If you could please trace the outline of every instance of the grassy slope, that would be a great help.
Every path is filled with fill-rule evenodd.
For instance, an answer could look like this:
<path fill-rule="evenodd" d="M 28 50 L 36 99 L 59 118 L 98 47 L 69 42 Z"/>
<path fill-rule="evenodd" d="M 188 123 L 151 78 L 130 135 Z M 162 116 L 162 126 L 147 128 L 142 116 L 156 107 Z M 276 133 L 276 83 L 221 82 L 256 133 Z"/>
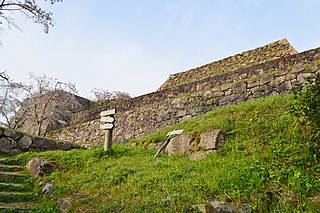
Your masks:
<path fill-rule="evenodd" d="M 157 159 L 153 159 L 154 151 L 143 148 L 143 146 L 133 147 L 129 144 L 125 145 L 114 145 L 114 151 L 111 157 L 105 155 L 101 147 L 91 150 L 74 150 L 66 152 L 58 151 L 43 153 L 26 153 L 16 157 L 15 161 L 25 164 L 31 157 L 40 156 L 57 162 L 61 169 L 45 177 L 45 181 L 53 182 L 56 186 L 54 193 L 54 199 L 70 196 L 76 198 L 75 209 L 99 212 L 107 212 L 111 211 L 120 212 L 150 212 L 185 212 L 192 211 L 192 205 L 209 202 L 215 199 L 227 200 L 237 205 L 243 202 L 249 202 L 257 212 L 283 212 L 306 211 L 317 212 L 317 207 L 312 204 L 308 198 L 319 193 L 320 185 L 320 179 L 319 165 L 314 165 L 306 160 L 308 152 L 303 145 L 303 138 L 295 118 L 286 111 L 293 101 L 292 96 L 284 96 L 270 97 L 234 106 L 228 106 L 176 125 L 167 127 L 134 142 L 146 145 L 151 142 L 164 141 L 166 132 L 175 129 L 183 129 L 194 133 L 194 137 L 198 137 L 199 132 L 210 129 L 224 129 L 227 133 L 225 146 L 217 152 L 210 154 L 205 160 L 191 161 L 186 156 L 171 156 L 163 155 Z"/>

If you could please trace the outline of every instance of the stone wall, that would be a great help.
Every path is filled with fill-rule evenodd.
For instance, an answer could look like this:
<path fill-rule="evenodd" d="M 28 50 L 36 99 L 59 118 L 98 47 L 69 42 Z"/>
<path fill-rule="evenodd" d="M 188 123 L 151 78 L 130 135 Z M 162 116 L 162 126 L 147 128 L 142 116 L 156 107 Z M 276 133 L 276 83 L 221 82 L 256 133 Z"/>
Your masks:
<path fill-rule="evenodd" d="M 173 75 L 162 85 L 158 91 L 127 100 L 116 100 L 106 101 L 99 106 L 94 106 L 89 109 L 77 113 L 73 113 L 69 122 L 70 125 L 81 123 L 95 119 L 98 119 L 100 111 L 113 108 L 117 108 L 118 112 L 126 111 L 132 109 L 148 105 L 166 100 L 168 98 L 175 97 L 182 93 L 188 93 L 202 90 L 201 82 L 205 83 L 211 78 L 213 84 L 224 84 L 223 79 L 227 76 L 233 75 L 233 72 L 237 70 L 247 68 L 253 65 L 287 56 L 296 54 L 297 52 L 286 39 L 284 39 L 255 49 L 215 62 L 190 70 Z"/>
<path fill-rule="evenodd" d="M 283 39 L 264 46 L 251 50 L 232 56 L 226 58 L 222 60 L 216 61 L 197 68 L 171 75 L 170 75 L 169 79 L 158 89 L 160 90 L 174 87 L 188 83 L 192 81 L 198 81 L 206 78 L 244 68 L 249 67 L 255 64 L 259 64 L 268 61 L 291 55 L 298 53 L 290 44 L 287 39 Z"/>
<path fill-rule="evenodd" d="M 178 86 L 177 88 L 170 88 L 126 101 L 119 102 L 115 105 L 110 104 L 109 109 L 117 107 L 115 137 L 120 140 L 124 140 L 145 135 L 167 125 L 176 123 L 189 118 L 200 115 L 217 108 L 229 104 L 234 104 L 256 98 L 287 93 L 292 89 L 294 84 L 304 81 L 305 77 L 314 76 L 319 69 L 320 48 L 255 65 L 241 69 Z M 63 129 L 55 130 L 49 133 L 50 137 L 74 142 L 97 141 L 103 140 L 104 133 L 99 130 L 99 119 L 95 119 L 88 122 L 73 125 Z M 99 111 L 92 114 L 92 118 L 99 118 Z"/>
<path fill-rule="evenodd" d="M 4 153 L 17 154 L 24 152 L 32 151 L 41 152 L 39 151 L 58 150 L 68 150 L 78 147 L 73 144 L 68 142 L 61 142 L 63 141 L 58 142 L 46 138 L 31 136 L 14 130 L 2 128 L 0 128 L 0 152 Z"/>

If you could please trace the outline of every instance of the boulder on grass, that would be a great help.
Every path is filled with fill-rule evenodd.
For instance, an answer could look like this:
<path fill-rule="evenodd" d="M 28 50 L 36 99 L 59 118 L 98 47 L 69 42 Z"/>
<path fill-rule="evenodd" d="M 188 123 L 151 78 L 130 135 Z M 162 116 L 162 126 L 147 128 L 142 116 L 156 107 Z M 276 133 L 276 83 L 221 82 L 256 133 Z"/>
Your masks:
<path fill-rule="evenodd" d="M 222 130 L 214 130 L 210 131 L 202 132 L 200 135 L 200 142 L 198 145 L 200 148 L 207 151 L 208 150 L 216 150 L 223 146 L 225 142 L 224 138 L 224 134 Z"/>
<path fill-rule="evenodd" d="M 56 166 L 48 161 L 44 159 L 38 158 L 33 158 L 33 159 L 29 161 L 27 166 L 29 171 L 30 171 L 32 177 L 37 177 L 42 176 L 48 174 L 49 174 L 56 169 Z"/>
<path fill-rule="evenodd" d="M 187 134 L 182 134 L 174 138 L 172 138 L 166 148 L 166 150 L 169 155 L 176 154 L 188 154 L 189 152 L 189 147 L 192 139 L 192 135 L 189 133 L 185 133 Z"/>

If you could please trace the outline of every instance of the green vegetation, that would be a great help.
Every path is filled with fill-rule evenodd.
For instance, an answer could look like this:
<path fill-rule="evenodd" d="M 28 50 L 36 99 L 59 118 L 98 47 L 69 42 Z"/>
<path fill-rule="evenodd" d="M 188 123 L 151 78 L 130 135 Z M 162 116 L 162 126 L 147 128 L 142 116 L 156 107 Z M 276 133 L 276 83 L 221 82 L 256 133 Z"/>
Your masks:
<path fill-rule="evenodd" d="M 227 106 L 209 113 L 163 129 L 133 142 L 141 145 L 134 148 L 131 144 L 121 145 L 114 144 L 112 157 L 105 154 L 102 148 L 95 148 L 90 150 L 52 151 L 44 153 L 25 153 L 11 158 L 10 163 L 24 165 L 33 157 L 42 157 L 51 161 L 55 161 L 60 169 L 43 178 L 42 182 L 52 182 L 55 186 L 53 200 L 63 197 L 70 197 L 74 199 L 74 209 L 83 209 L 94 212 L 155 212 L 193 212 L 192 205 L 205 203 L 217 199 L 230 201 L 236 206 L 244 202 L 251 203 L 255 212 L 317 212 L 319 207 L 309 199 L 319 194 L 320 184 L 320 168 L 319 163 L 312 164 L 308 159 L 309 149 L 306 145 L 302 128 L 298 118 L 287 110 L 295 102 L 292 95 L 270 97 L 232 106 Z M 165 134 L 174 129 L 183 129 L 187 132 L 192 132 L 195 138 L 201 131 L 212 129 L 223 129 L 226 133 L 226 144 L 218 151 L 210 154 L 203 160 L 192 161 L 186 156 L 168 156 L 164 153 L 157 159 L 152 158 L 156 151 L 146 149 L 145 146 L 152 142 L 164 142 Z M 42 205 L 49 201 L 45 200 Z"/>

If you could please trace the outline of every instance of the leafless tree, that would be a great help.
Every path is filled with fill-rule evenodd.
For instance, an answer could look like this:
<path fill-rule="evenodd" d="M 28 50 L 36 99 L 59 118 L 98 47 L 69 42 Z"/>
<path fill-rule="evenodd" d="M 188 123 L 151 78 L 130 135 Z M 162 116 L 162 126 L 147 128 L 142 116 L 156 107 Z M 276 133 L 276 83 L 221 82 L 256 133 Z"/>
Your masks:
<path fill-rule="evenodd" d="M 54 23 L 52 17 L 52 12 L 45 11 L 45 10 L 41 8 L 41 7 L 36 0 L 0 0 L 0 24 L 7 24 L 8 28 L 12 26 L 16 28 L 20 27 L 17 25 L 12 17 L 16 12 L 21 13 L 27 18 L 31 19 L 36 23 L 42 24 L 44 28 L 45 33 L 49 33 L 49 27 L 54 25 Z M 49 2 L 52 4 L 54 4 L 58 2 L 62 2 L 62 0 L 43 0 Z"/>
<path fill-rule="evenodd" d="M 6 72 L 0 72 L 0 114 L 2 115 L 3 119 L 2 125 L 14 129 L 19 129 L 26 125 L 34 129 L 31 133 L 44 136 L 47 130 L 43 128 L 43 123 L 53 116 L 55 106 L 55 102 L 59 98 L 61 98 L 60 94 L 64 91 L 72 93 L 77 93 L 75 85 L 71 83 L 63 83 L 54 78 L 48 77 L 46 75 L 38 76 L 31 73 L 29 74 L 30 82 L 29 84 L 15 83 L 9 77 Z"/>
<path fill-rule="evenodd" d="M 4 71 L 0 73 L 0 114 L 2 118 L 0 122 L 1 125 L 12 129 L 19 128 L 24 122 L 24 116 L 12 120 L 11 118 L 15 115 L 21 104 L 21 100 L 23 96 L 19 94 L 23 93 L 25 85 L 21 83 L 13 82 L 15 81 L 11 80 L 7 73 Z"/>
<path fill-rule="evenodd" d="M 122 99 L 127 99 L 131 98 L 131 95 L 129 93 L 121 91 L 115 91 L 111 92 L 107 90 L 103 90 L 95 88 L 96 89 L 91 90 L 92 95 L 93 93 L 93 98 L 91 99 L 98 101 L 105 100 Z"/>
<path fill-rule="evenodd" d="M 76 86 L 72 83 L 64 83 L 54 78 L 49 77 L 45 75 L 39 76 L 35 75 L 31 73 L 29 75 L 32 82 L 27 86 L 23 89 L 26 91 L 26 98 L 23 104 L 24 111 L 21 111 L 17 117 L 26 116 L 32 117 L 31 121 L 32 120 L 37 130 L 33 133 L 38 136 L 42 135 L 43 137 L 46 133 L 46 131 L 43 127 L 43 123 L 52 116 L 55 102 L 59 96 L 59 91 L 66 91 L 72 93 L 77 93 Z M 23 114 L 26 109 L 28 112 L 27 114 Z"/>

